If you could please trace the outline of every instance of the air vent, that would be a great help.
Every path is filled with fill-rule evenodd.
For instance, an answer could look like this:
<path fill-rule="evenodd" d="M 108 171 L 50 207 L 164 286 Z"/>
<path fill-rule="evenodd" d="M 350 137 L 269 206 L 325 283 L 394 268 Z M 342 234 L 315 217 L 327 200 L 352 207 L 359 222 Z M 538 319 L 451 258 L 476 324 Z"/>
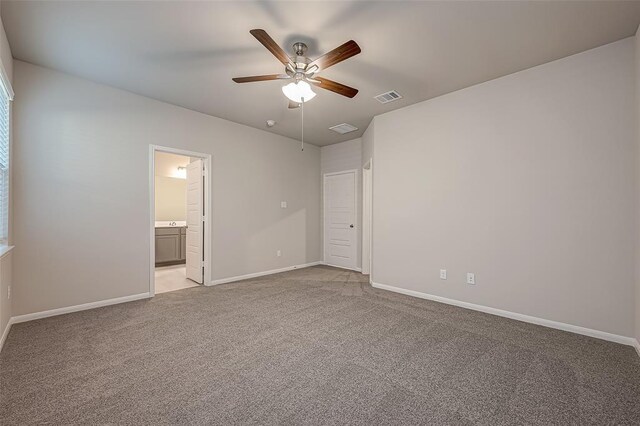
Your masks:
<path fill-rule="evenodd" d="M 378 101 L 383 104 L 395 101 L 402 98 L 402 97 L 399 93 L 394 90 L 388 92 L 380 94 L 374 97 Z"/>
<path fill-rule="evenodd" d="M 344 123 L 328 128 L 340 134 L 344 134 L 358 130 L 358 128 L 352 125 L 345 123 Z"/>

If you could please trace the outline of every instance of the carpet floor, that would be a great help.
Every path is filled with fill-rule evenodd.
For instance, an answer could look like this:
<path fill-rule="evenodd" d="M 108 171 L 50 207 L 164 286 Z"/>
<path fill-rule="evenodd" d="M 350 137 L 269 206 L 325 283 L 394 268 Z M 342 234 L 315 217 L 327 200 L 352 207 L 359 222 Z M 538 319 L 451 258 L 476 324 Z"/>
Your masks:
<path fill-rule="evenodd" d="M 640 424 L 640 358 L 630 347 L 371 288 L 361 274 L 320 266 L 214 287 L 196 287 L 158 295 L 154 298 L 13 325 L 0 358 L 0 425 L 49 424 L 415 424 L 560 424 Z"/>

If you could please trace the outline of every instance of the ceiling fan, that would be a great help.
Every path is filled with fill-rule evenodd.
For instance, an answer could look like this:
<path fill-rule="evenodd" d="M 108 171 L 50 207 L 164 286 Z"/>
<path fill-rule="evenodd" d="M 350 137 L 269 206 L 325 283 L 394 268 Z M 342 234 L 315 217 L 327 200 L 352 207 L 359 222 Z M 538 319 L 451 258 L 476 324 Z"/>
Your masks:
<path fill-rule="evenodd" d="M 276 80 L 295 80 L 282 88 L 283 92 L 289 99 L 289 108 L 297 108 L 302 103 L 312 99 L 316 95 L 311 89 L 310 84 L 320 88 L 328 90 L 347 97 L 352 98 L 358 93 L 357 89 L 317 76 L 318 73 L 325 69 L 360 53 L 361 49 L 355 41 L 351 40 L 338 47 L 313 61 L 306 57 L 307 45 L 301 42 L 293 43 L 293 50 L 295 57 L 290 57 L 263 29 L 254 29 L 249 32 L 274 55 L 285 67 L 285 73 L 256 76 L 232 78 L 235 83 L 243 83 Z"/>

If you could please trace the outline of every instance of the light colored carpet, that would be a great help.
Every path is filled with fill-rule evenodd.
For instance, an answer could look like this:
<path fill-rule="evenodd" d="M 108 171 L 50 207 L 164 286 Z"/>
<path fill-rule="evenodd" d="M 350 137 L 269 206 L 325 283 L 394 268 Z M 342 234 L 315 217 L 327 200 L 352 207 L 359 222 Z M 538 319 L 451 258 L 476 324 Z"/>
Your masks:
<path fill-rule="evenodd" d="M 640 361 L 633 348 L 371 288 L 362 275 L 327 267 L 314 267 L 217 287 L 198 287 L 161 294 L 151 300 L 139 301 L 14 325 L 0 357 L 0 424 L 5 425 L 43 424 L 407 424 L 640 424 Z"/>

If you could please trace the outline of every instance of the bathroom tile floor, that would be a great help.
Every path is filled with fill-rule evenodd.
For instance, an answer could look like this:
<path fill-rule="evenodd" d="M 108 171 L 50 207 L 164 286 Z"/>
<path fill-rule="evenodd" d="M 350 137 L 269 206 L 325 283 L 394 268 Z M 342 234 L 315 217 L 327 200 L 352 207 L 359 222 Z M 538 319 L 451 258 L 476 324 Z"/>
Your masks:
<path fill-rule="evenodd" d="M 156 267 L 155 272 L 155 292 L 156 294 L 178 290 L 197 286 L 200 285 L 186 278 L 186 267 L 183 263 L 182 265 L 176 265 L 160 267 Z"/>

